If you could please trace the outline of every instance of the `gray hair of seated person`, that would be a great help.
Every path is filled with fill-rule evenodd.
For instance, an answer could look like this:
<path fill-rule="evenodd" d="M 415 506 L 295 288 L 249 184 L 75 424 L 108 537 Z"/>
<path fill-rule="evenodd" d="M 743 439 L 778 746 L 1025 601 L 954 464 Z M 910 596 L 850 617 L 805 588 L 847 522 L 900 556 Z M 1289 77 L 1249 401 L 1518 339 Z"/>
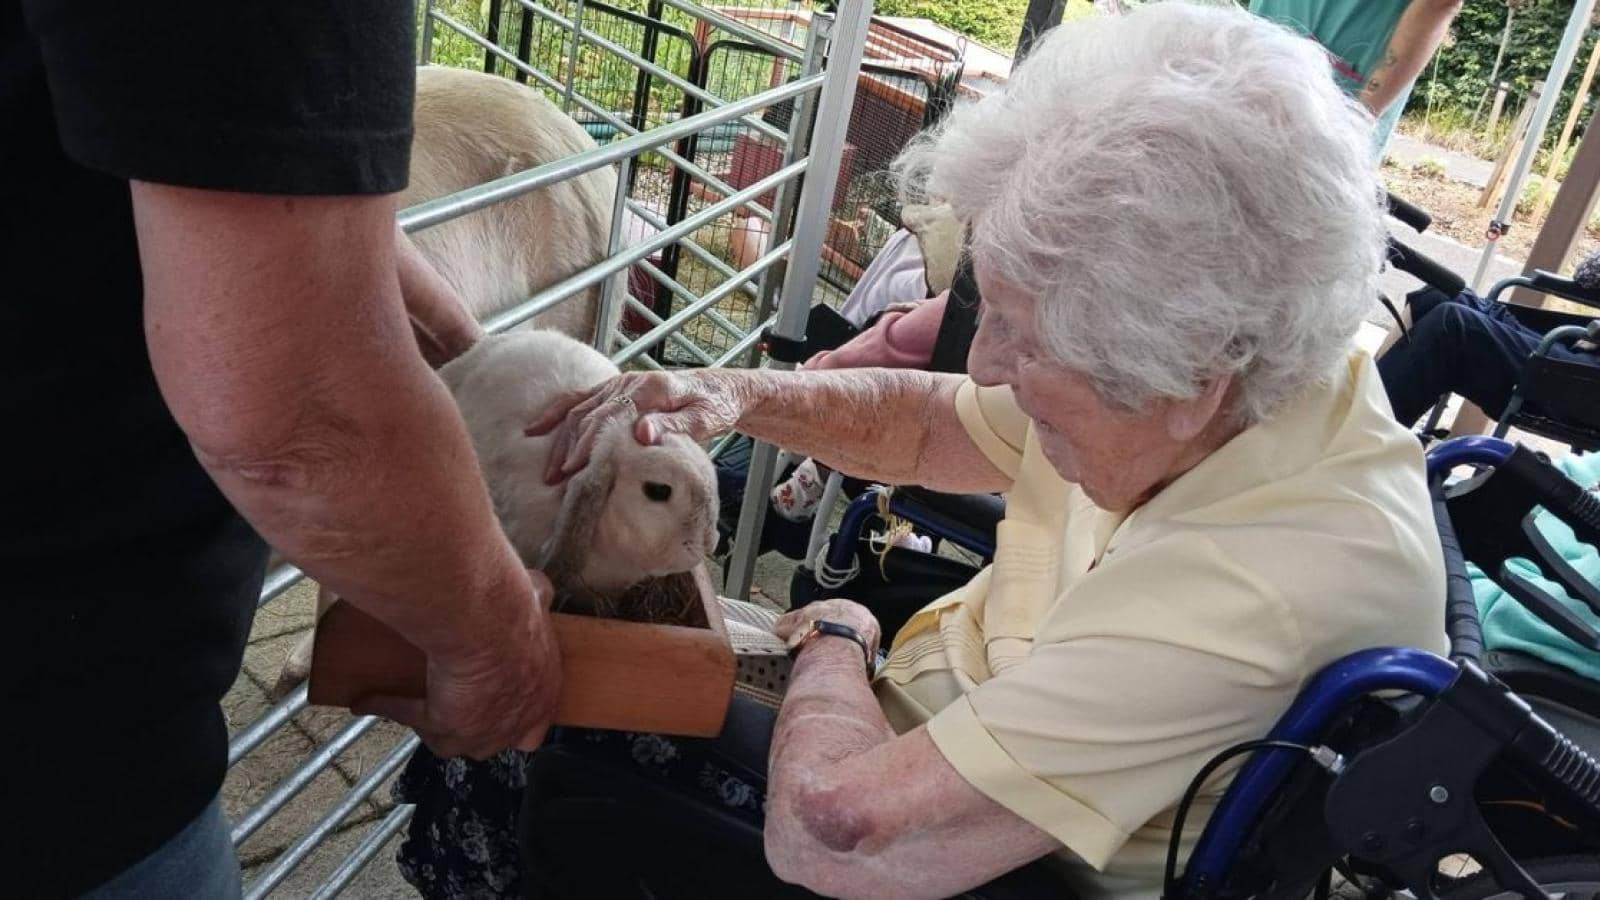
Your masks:
<path fill-rule="evenodd" d="M 1239 388 L 1237 413 L 1245 423 L 1262 420 L 1316 379 L 1329 377 L 1346 358 L 1352 337 L 1375 301 L 1385 234 L 1370 115 L 1336 86 L 1326 54 L 1314 43 L 1238 8 L 1163 1 L 1120 16 L 1099 16 L 1067 23 L 1044 35 L 1001 92 L 953 110 L 941 125 L 916 139 L 896 163 L 904 200 L 947 202 L 970 231 L 969 251 L 979 270 L 1037 298 L 1041 344 L 1065 367 L 1087 377 L 1102 399 L 1116 407 L 1135 410 L 1158 398 L 1192 398 L 1213 378 L 1233 375 Z"/>

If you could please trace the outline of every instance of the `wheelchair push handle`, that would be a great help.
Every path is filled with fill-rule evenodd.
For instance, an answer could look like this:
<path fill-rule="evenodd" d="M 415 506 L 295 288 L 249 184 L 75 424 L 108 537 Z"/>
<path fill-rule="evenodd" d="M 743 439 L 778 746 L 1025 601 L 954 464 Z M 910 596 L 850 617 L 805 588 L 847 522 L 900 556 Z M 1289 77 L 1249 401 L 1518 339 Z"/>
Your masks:
<path fill-rule="evenodd" d="M 1531 488 L 1539 503 L 1573 528 L 1578 539 L 1595 546 L 1600 546 L 1600 500 L 1548 462 L 1523 447 L 1519 452 L 1513 452 L 1504 465 Z"/>
<path fill-rule="evenodd" d="M 1600 764 L 1590 754 L 1529 709 L 1527 722 L 1510 744 L 1511 754 L 1524 764 L 1542 773 L 1547 780 L 1570 793 L 1572 797 L 1586 804 L 1591 815 L 1600 818 Z"/>
<path fill-rule="evenodd" d="M 1420 208 L 1406 201 L 1390 192 L 1386 192 L 1388 214 L 1418 232 L 1426 231 L 1431 224 L 1431 216 Z"/>
<path fill-rule="evenodd" d="M 1440 264 L 1390 236 L 1388 243 L 1388 260 L 1396 268 L 1407 273 L 1453 297 L 1466 289 L 1466 283 L 1461 277 Z"/>

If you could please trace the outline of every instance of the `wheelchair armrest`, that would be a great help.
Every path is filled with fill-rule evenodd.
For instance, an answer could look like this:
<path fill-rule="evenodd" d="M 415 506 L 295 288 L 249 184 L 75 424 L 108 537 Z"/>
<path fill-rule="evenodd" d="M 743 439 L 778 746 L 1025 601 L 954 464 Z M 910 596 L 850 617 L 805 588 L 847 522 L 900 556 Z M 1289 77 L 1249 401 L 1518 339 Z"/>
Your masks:
<path fill-rule="evenodd" d="M 1539 292 L 1557 296 L 1592 307 L 1600 309 L 1600 289 L 1595 289 L 1580 287 L 1575 281 L 1544 270 L 1536 270 L 1531 279 L 1530 288 Z"/>
<path fill-rule="evenodd" d="M 1537 332 L 1545 333 L 1559 327 L 1572 326 L 1586 327 L 1590 322 L 1595 320 L 1596 316 L 1563 312 L 1555 310 L 1507 303 L 1505 308 L 1517 322 Z"/>

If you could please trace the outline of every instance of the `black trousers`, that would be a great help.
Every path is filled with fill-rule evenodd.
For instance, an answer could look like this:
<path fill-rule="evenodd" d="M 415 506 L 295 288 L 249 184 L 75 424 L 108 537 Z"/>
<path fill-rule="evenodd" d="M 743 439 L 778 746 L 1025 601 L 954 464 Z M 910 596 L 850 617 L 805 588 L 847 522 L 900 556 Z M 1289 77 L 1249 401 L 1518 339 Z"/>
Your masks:
<path fill-rule="evenodd" d="M 1407 426 L 1417 421 L 1446 393 L 1457 393 L 1481 407 L 1490 417 L 1499 418 L 1513 393 L 1528 358 L 1544 335 L 1520 322 L 1499 302 L 1486 300 L 1467 290 L 1453 298 L 1430 286 L 1407 296 L 1412 315 L 1411 334 L 1395 343 L 1376 364 L 1397 419 Z M 1552 357 L 1600 366 L 1600 355 L 1557 346 L 1550 351 Z"/>

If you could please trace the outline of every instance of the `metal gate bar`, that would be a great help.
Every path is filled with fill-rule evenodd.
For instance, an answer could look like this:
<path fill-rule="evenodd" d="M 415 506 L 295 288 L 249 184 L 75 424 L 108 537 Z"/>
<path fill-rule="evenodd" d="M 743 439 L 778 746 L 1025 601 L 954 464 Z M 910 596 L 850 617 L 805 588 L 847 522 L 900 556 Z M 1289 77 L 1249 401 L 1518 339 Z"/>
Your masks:
<path fill-rule="evenodd" d="M 422 742 L 414 733 L 402 740 L 370 771 L 352 788 L 345 798 L 309 829 L 303 837 L 280 854 L 270 867 L 248 886 L 244 894 L 245 900 L 259 900 L 279 884 L 332 833 L 339 825 L 392 775 L 398 771 Z"/>

